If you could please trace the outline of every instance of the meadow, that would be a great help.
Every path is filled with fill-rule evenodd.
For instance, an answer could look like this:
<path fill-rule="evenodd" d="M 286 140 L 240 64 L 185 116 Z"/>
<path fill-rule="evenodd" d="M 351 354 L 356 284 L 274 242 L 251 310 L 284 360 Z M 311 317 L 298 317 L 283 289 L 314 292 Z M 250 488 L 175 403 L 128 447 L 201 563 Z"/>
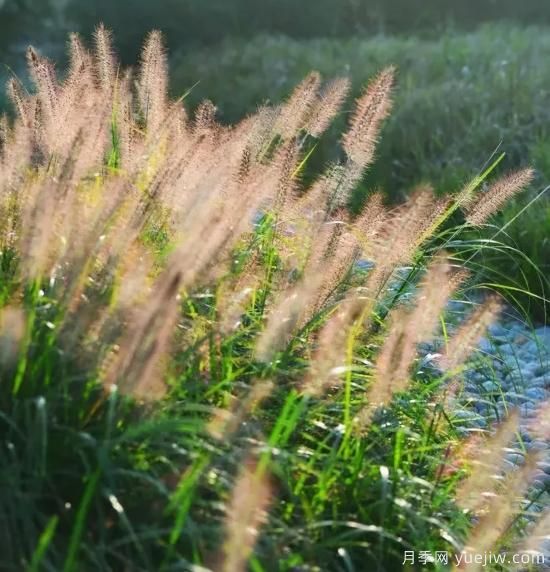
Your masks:
<path fill-rule="evenodd" d="M 118 66 L 110 34 L 100 26 L 89 50 L 77 35 L 70 36 L 69 69 L 59 77 L 52 63 L 31 47 L 26 56 L 34 88 L 29 91 L 13 76 L 7 90 L 15 116 L 2 118 L 0 133 L 0 538 L 2 568 L 10 570 L 98 570 L 343 571 L 416 569 L 403 558 L 407 550 L 449 554 L 452 560 L 433 564 L 447 570 L 454 558 L 502 550 L 536 554 L 548 532 L 548 511 L 531 512 L 542 492 L 528 486 L 543 458 L 521 441 L 519 413 L 511 408 L 486 431 L 473 431 L 460 411 L 465 373 L 480 341 L 507 306 L 470 263 L 472 250 L 496 250 L 474 237 L 496 224 L 498 212 L 542 176 L 524 161 L 484 152 L 479 169 L 457 186 L 453 194 L 437 192 L 424 178 L 437 169 L 411 162 L 410 186 L 397 205 L 365 181 L 388 166 L 382 140 L 396 125 L 409 71 L 386 65 L 373 51 L 363 87 L 344 76 L 339 65 L 325 75 L 305 69 L 285 101 L 263 106 L 229 125 L 229 100 L 219 96 L 221 118 L 210 101 L 193 102 L 200 90 L 170 96 L 167 57 L 160 33 L 150 33 L 134 73 Z M 229 88 L 244 110 L 257 103 L 252 77 L 262 85 L 261 67 L 253 63 L 246 79 L 250 100 L 240 88 Z M 549 407 L 541 402 L 529 423 L 539 441 L 548 440 Z M 420 354 L 422 343 L 439 339 L 438 354 Z M 519 447 L 523 462 L 511 467 L 506 454 Z M 449 308 L 460 299 L 467 308 L 457 320 Z M 293 43 L 259 39 L 283 50 L 294 49 Z M 405 169 L 389 169 L 386 176 L 393 181 Z M 274 90 L 266 88 L 262 101 L 275 98 Z"/>

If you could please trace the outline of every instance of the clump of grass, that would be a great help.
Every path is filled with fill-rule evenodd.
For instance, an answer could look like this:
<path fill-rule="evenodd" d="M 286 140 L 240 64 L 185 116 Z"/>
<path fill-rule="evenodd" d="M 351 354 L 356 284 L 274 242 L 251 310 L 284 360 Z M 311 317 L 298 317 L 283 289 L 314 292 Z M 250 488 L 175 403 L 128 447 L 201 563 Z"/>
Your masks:
<path fill-rule="evenodd" d="M 469 521 L 452 500 L 457 478 L 442 478 L 441 463 L 456 434 L 441 391 L 446 376 L 423 371 L 415 350 L 418 343 L 433 336 L 447 301 L 467 277 L 433 237 L 462 204 L 435 197 L 428 186 L 418 188 L 409 202 L 390 210 L 375 194 L 358 216 L 344 209 L 351 192 L 373 161 L 376 141 L 391 106 L 395 70 L 386 68 L 365 87 L 342 140 L 345 156 L 308 187 L 299 178 L 312 151 L 309 134 L 320 136 L 348 92 L 346 79 L 323 87 L 320 75 L 310 74 L 281 107 L 263 107 L 231 128 L 217 123 L 214 104 L 205 101 L 193 116 L 167 96 L 166 54 L 158 31 L 148 36 L 137 75 L 117 67 L 109 33 L 100 26 L 91 53 L 74 34 L 70 40 L 71 65 L 65 80 L 58 81 L 52 64 L 31 48 L 27 54 L 36 92 L 28 94 L 15 79 L 7 86 L 17 111 L 16 121 L 3 120 L 0 162 L 0 356 L 1 454 L 0 539 L 7 567 L 56 570 L 171 569 L 273 570 L 395 568 L 407 547 L 460 549 Z M 443 360 L 459 385 L 459 366 L 495 313 L 496 301 L 488 300 L 449 344 Z M 501 196 L 483 202 L 483 216 L 501 205 Z M 493 189 L 508 189 L 504 180 Z"/>

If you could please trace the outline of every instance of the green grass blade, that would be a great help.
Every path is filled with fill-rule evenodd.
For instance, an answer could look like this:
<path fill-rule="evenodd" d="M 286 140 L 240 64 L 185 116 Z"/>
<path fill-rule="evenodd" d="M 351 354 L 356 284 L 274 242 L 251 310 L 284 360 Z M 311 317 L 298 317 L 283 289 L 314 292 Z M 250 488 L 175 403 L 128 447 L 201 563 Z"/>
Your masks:
<path fill-rule="evenodd" d="M 38 572 L 40 564 L 41 564 L 48 548 L 53 540 L 59 519 L 57 515 L 53 515 L 50 519 L 40 537 L 35 551 L 33 554 L 32 559 L 27 572 Z"/>

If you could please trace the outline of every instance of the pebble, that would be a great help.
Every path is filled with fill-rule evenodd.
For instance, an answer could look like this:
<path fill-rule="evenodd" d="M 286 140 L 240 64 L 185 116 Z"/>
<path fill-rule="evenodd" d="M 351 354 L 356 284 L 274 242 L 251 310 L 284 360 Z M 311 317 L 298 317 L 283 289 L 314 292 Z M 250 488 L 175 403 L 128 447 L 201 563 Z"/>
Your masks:
<path fill-rule="evenodd" d="M 550 380 L 544 377 L 535 377 L 529 381 L 529 385 L 533 388 L 544 388 L 550 385 Z"/>
<path fill-rule="evenodd" d="M 494 345 L 490 340 L 486 338 L 481 338 L 483 339 L 479 342 L 478 349 L 483 353 L 490 354 L 494 353 L 495 349 Z"/>
<path fill-rule="evenodd" d="M 534 440 L 527 444 L 527 448 L 530 450 L 537 451 L 546 451 L 548 448 L 548 443 L 544 441 L 538 440 Z M 549 478 L 550 480 L 550 475 Z"/>
<path fill-rule="evenodd" d="M 484 390 L 488 393 L 499 393 L 501 390 L 501 385 L 493 381 L 487 381 L 482 384 Z"/>
<path fill-rule="evenodd" d="M 522 464 L 524 460 L 524 455 L 518 452 L 510 452 L 512 453 L 507 453 L 505 457 L 507 461 L 516 466 Z"/>
<path fill-rule="evenodd" d="M 497 337 L 505 337 L 507 333 L 506 329 L 500 324 L 499 323 L 495 323 L 491 325 L 490 325 L 488 329 L 489 332 L 492 336 Z"/>
<path fill-rule="evenodd" d="M 544 401 L 548 396 L 546 392 L 542 389 L 538 387 L 531 387 L 525 391 L 525 396 L 529 397 L 529 398 L 534 400 L 540 402 Z"/>

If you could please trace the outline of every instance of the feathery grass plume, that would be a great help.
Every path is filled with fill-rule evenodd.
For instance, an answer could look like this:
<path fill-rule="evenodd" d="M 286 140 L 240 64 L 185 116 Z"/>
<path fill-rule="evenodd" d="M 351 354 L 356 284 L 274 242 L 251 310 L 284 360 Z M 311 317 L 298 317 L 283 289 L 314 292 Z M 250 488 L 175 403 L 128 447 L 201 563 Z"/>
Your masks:
<path fill-rule="evenodd" d="M 69 54 L 69 64 L 68 77 L 77 77 L 84 69 L 92 66 L 91 55 L 89 52 L 84 46 L 80 37 L 77 33 L 71 33 L 69 36 L 68 48 Z"/>
<path fill-rule="evenodd" d="M 131 88 L 133 84 L 132 70 L 121 70 L 118 75 L 114 93 L 113 106 L 113 114 L 116 124 L 116 137 L 118 152 L 119 167 L 131 178 L 135 175 L 137 168 L 144 153 L 144 145 L 141 134 L 134 121 L 134 95 Z"/>
<path fill-rule="evenodd" d="M 294 141 L 290 140 L 287 144 L 282 145 L 274 160 L 274 167 L 278 172 L 278 187 L 273 208 L 275 212 L 281 212 L 288 201 L 294 194 L 298 185 L 298 180 L 296 172 L 300 155 L 298 148 Z"/>
<path fill-rule="evenodd" d="M 323 253 L 327 244 L 326 241 L 330 235 L 331 226 L 327 212 L 327 198 L 324 180 L 317 180 L 307 192 L 300 196 L 294 196 L 293 200 L 287 201 L 279 215 L 281 234 L 285 235 L 289 240 L 283 244 L 282 257 L 296 260 L 296 267 L 306 272 L 308 266 L 313 268 L 314 250 L 318 256 Z M 338 220 L 333 222 L 338 225 Z"/>
<path fill-rule="evenodd" d="M 116 71 L 114 60 L 112 42 L 112 33 L 105 28 L 101 23 L 96 29 L 94 34 L 95 46 L 95 50 L 99 83 L 104 92 L 110 93 L 114 86 Z"/>
<path fill-rule="evenodd" d="M 414 329 L 411 334 L 415 340 L 416 344 L 429 339 L 434 333 L 439 323 L 439 318 L 443 313 L 447 304 L 456 291 L 469 276 L 468 271 L 461 269 L 452 269 L 446 252 L 439 252 L 428 265 L 426 273 L 420 284 L 420 288 L 416 296 L 416 305 L 412 312 L 410 322 Z"/>
<path fill-rule="evenodd" d="M 432 187 L 426 185 L 416 189 L 406 202 L 390 211 L 385 223 L 371 241 L 371 249 L 365 253 L 372 255 L 373 259 L 388 270 L 393 270 L 396 266 L 408 263 L 419 245 L 419 239 L 432 216 L 435 204 Z"/>
<path fill-rule="evenodd" d="M 301 245 L 305 240 L 309 248 L 303 271 L 303 276 L 299 283 L 286 290 L 282 290 L 269 316 L 266 327 L 259 337 L 256 347 L 256 357 L 261 361 L 270 361 L 275 353 L 285 347 L 297 327 L 303 327 L 322 309 L 348 273 L 359 252 L 357 241 L 353 235 L 346 231 L 346 215 L 342 212 L 333 220 L 322 224 L 316 215 L 309 219 L 310 225 L 306 225 L 296 236 L 296 242 Z"/>
<path fill-rule="evenodd" d="M 494 295 L 488 297 L 469 317 L 460 327 L 456 333 L 449 341 L 440 359 L 440 363 L 443 368 L 448 371 L 454 371 L 464 363 L 486 331 L 488 327 L 494 322 L 498 315 L 502 310 L 502 304 L 498 298 Z"/>
<path fill-rule="evenodd" d="M 315 138 L 319 138 L 327 129 L 341 108 L 349 93 L 351 86 L 350 78 L 342 77 L 330 81 L 321 92 L 317 100 L 313 105 L 307 122 L 305 126 L 305 131 Z"/>
<path fill-rule="evenodd" d="M 416 354 L 416 345 L 414 339 L 411 335 L 411 328 L 406 326 L 410 323 L 408 313 L 405 309 L 401 308 L 394 312 L 390 322 L 389 333 L 376 360 L 375 371 L 375 379 L 370 385 L 367 392 L 369 403 L 368 407 L 371 411 L 388 404 L 395 393 L 404 390 L 408 383 L 410 367 Z"/>
<path fill-rule="evenodd" d="M 268 315 L 267 324 L 258 337 L 255 346 L 255 357 L 258 361 L 266 363 L 270 362 L 276 353 L 283 350 L 289 342 L 297 326 L 303 323 L 304 308 L 307 308 L 315 294 L 322 279 L 321 274 L 307 278 L 290 290 L 283 290 Z"/>
<path fill-rule="evenodd" d="M 218 317 L 219 331 L 223 334 L 227 334 L 237 329 L 241 324 L 242 318 L 246 310 L 262 283 L 262 277 L 254 262 L 252 262 L 247 269 L 244 270 L 236 282 L 227 287 L 223 286 L 218 290 L 216 308 L 219 318 Z"/>
<path fill-rule="evenodd" d="M 14 306 L 7 306 L 0 309 L 0 364 L 10 366 L 15 361 L 18 351 L 19 345 L 25 333 L 25 316 L 24 312 L 21 308 Z"/>
<path fill-rule="evenodd" d="M 32 161 L 35 148 L 32 130 L 21 121 L 16 120 L 15 125 L 11 128 L 5 115 L 0 122 L 0 203 L 15 203 L 19 188 L 28 173 L 28 168 Z M 18 207 L 12 204 L 12 207 Z"/>
<path fill-rule="evenodd" d="M 30 75 L 37 89 L 37 93 L 41 106 L 41 112 L 47 120 L 53 120 L 57 105 L 58 86 L 54 66 L 48 59 L 40 55 L 33 47 L 29 47 L 27 51 L 27 59 Z"/>
<path fill-rule="evenodd" d="M 0 159 L 4 151 L 9 138 L 10 128 L 9 121 L 6 113 L 2 113 L 0 116 Z"/>
<path fill-rule="evenodd" d="M 464 510 L 473 511 L 478 509 L 485 504 L 487 494 L 491 494 L 504 464 L 506 449 L 518 431 L 520 418 L 517 411 L 513 411 L 504 422 L 498 425 L 495 433 L 487 439 L 483 446 L 472 452 L 474 456 L 470 461 L 472 465 L 472 471 L 459 486 L 455 495 L 456 503 Z M 468 459 L 463 460 L 468 464 Z"/>
<path fill-rule="evenodd" d="M 225 529 L 226 536 L 223 548 L 223 562 L 221 568 L 221 572 L 245 572 L 248 560 L 252 554 L 260 533 L 260 529 L 267 519 L 267 512 L 272 501 L 272 489 L 265 471 L 254 461 L 250 459 L 244 462 L 232 491 L 231 498 L 226 510 Z"/>
<path fill-rule="evenodd" d="M 360 252 L 357 240 L 353 234 L 345 230 L 343 225 L 343 231 L 329 247 L 324 259 L 320 263 L 317 268 L 317 272 L 322 273 L 323 279 L 317 292 L 313 307 L 309 313 L 311 315 L 315 313 L 322 307 L 341 284 L 357 259 Z"/>
<path fill-rule="evenodd" d="M 24 93 L 22 88 L 14 78 L 8 81 L 8 96 L 16 108 L 17 118 L 12 127 L 5 114 L 0 118 L 0 210 L 0 220 L 5 223 L 7 215 L 5 211 L 7 204 L 12 211 L 17 208 L 17 190 L 23 181 L 27 178 L 29 166 L 32 162 L 37 148 L 35 132 L 35 120 L 38 103 L 37 98 Z"/>
<path fill-rule="evenodd" d="M 385 224 L 380 225 L 380 230 L 370 242 L 367 254 L 376 264 L 367 276 L 366 284 L 360 295 L 356 293 L 347 300 L 342 310 L 330 318 L 321 333 L 319 347 L 315 354 L 313 371 L 320 381 L 312 385 L 310 376 L 306 385 L 319 388 L 327 387 L 334 378 L 334 373 L 342 373 L 342 365 L 348 341 L 347 334 L 357 318 L 365 320 L 394 270 L 400 264 L 408 263 L 425 237 L 428 230 L 446 207 L 447 203 L 434 198 L 430 188 L 423 188 L 417 192 L 409 202 L 388 214 Z M 396 330 L 402 327 L 402 323 L 398 319 L 392 345 L 401 358 L 406 354 L 405 362 L 410 362 L 415 353 L 410 348 L 415 347 L 416 331 L 411 324 L 411 336 L 404 330 L 400 333 Z M 434 312 L 438 316 L 441 306 L 456 286 L 451 277 L 447 276 L 447 286 L 436 293 L 436 287 L 430 295 L 438 300 L 439 306 L 434 306 Z M 398 347 L 406 338 L 411 342 L 407 346 L 410 350 L 404 354 Z M 382 215 L 374 202 L 372 215 L 377 219 Z M 433 318 L 433 314 L 420 309 L 420 313 Z M 361 224 L 366 226 L 367 214 Z M 401 367 L 399 376 L 403 378 Z M 389 355 L 394 353 L 388 349 Z"/>
<path fill-rule="evenodd" d="M 480 226 L 489 218 L 501 209 L 504 204 L 511 198 L 527 187 L 532 181 L 534 177 L 534 170 L 531 168 L 527 168 L 512 173 L 501 178 L 491 185 L 487 191 L 479 195 L 476 201 L 472 199 L 466 202 L 464 210 L 466 217 L 466 221 L 473 226 Z"/>
<path fill-rule="evenodd" d="M 462 560 L 468 563 L 467 570 L 476 571 L 482 569 L 483 563 L 478 562 L 470 556 L 485 554 L 489 551 L 494 551 L 502 537 L 520 510 L 519 504 L 523 498 L 536 466 L 537 454 L 528 454 L 522 467 L 512 471 L 506 476 L 502 486 L 496 489 L 496 493 L 490 498 L 485 510 L 469 534 L 461 554 Z M 459 564 L 455 569 L 464 569 Z"/>
<path fill-rule="evenodd" d="M 29 65 L 33 79 L 38 89 L 38 104 L 33 122 L 34 137 L 44 155 L 41 160 L 50 164 L 50 172 L 60 174 L 73 185 L 92 168 L 102 163 L 110 135 L 107 130 L 110 120 L 112 105 L 109 97 L 104 97 L 96 84 L 96 74 L 91 58 L 77 40 L 73 39 L 71 49 L 76 51 L 71 65 L 70 72 L 65 81 L 59 85 L 56 79 L 53 67 L 46 59 L 39 56 L 31 49 L 29 53 Z"/>
<path fill-rule="evenodd" d="M 445 457 L 438 469 L 437 473 L 438 477 L 438 481 L 443 477 L 450 477 L 458 474 L 462 474 L 469 466 L 472 460 L 478 455 L 480 450 L 485 445 L 486 436 L 480 432 L 471 433 L 465 438 L 459 440 L 455 443 L 451 443 L 447 448 Z M 452 385 L 457 383 L 454 379 Z"/>
<path fill-rule="evenodd" d="M 352 192 L 356 185 L 361 179 L 363 172 L 360 166 L 353 162 L 348 160 L 345 164 L 337 164 L 330 167 L 324 178 L 325 185 L 327 192 L 329 212 L 342 208 L 346 208 Z"/>
<path fill-rule="evenodd" d="M 168 272 L 159 278 L 150 296 L 142 315 L 136 322 L 120 344 L 120 350 L 105 373 L 103 379 L 106 388 L 119 384 L 122 391 L 146 400 L 157 399 L 165 395 L 166 389 L 161 375 L 155 371 L 161 360 L 165 358 L 179 313 L 179 291 L 182 279 L 181 272 Z"/>
<path fill-rule="evenodd" d="M 376 237 L 380 232 L 389 215 L 388 209 L 384 206 L 382 193 L 379 190 L 370 195 L 358 216 L 353 222 L 352 228 L 354 232 L 361 244 L 363 252 L 368 252 L 370 245 L 370 241 Z"/>
<path fill-rule="evenodd" d="M 166 115 L 168 83 L 166 55 L 160 30 L 153 30 L 148 36 L 142 52 L 138 88 L 141 109 L 145 119 L 148 132 L 153 133 L 161 127 Z"/>
<path fill-rule="evenodd" d="M 368 404 L 359 415 L 357 422 L 360 428 L 364 428 L 377 408 L 387 406 L 395 394 L 406 389 L 410 380 L 410 369 L 417 354 L 417 347 L 419 343 L 430 338 L 436 329 L 446 305 L 458 285 L 456 281 L 451 279 L 451 268 L 445 253 L 440 253 L 430 264 L 415 299 L 416 303 L 413 309 L 399 308 L 390 317 L 389 333 L 375 362 L 375 375 L 367 391 Z"/>
<path fill-rule="evenodd" d="M 217 109 L 213 102 L 209 100 L 205 100 L 200 103 L 195 112 L 194 121 L 194 131 L 195 135 L 202 135 L 213 131 L 216 126 L 216 117 Z"/>
<path fill-rule="evenodd" d="M 365 305 L 358 292 L 352 292 L 341 302 L 337 305 L 335 310 L 325 322 L 318 336 L 316 347 L 310 365 L 308 373 L 305 378 L 301 388 L 303 393 L 314 397 L 319 397 L 332 387 L 340 384 L 341 375 L 346 371 L 345 358 L 349 340 L 350 329 Z"/>
<path fill-rule="evenodd" d="M 382 123 L 388 116 L 392 107 L 391 92 L 394 84 L 395 68 L 387 67 L 367 85 L 361 97 L 357 100 L 355 110 L 352 116 L 349 127 L 342 140 L 343 147 L 349 159 L 357 165 L 363 171 L 372 163 Z"/>
<path fill-rule="evenodd" d="M 55 188 L 51 180 L 43 183 L 38 181 L 32 182 L 26 190 L 26 202 L 21 205 L 22 210 L 21 217 L 21 227 L 18 234 L 23 277 L 31 281 L 42 276 L 47 270 L 51 269 L 52 260 L 55 256 L 55 248 L 56 242 L 52 238 L 55 226 Z"/>
<path fill-rule="evenodd" d="M 313 219 L 317 224 L 310 230 L 315 234 L 311 237 L 310 246 L 310 250 L 304 272 L 307 274 L 318 270 L 324 263 L 327 257 L 334 255 L 338 243 L 345 233 L 349 217 L 347 213 L 343 210 L 338 211 L 333 217 L 328 218 L 325 210 L 323 208 L 322 213 L 326 220 Z"/>
<path fill-rule="evenodd" d="M 388 67 L 367 85 L 362 96 L 357 100 L 354 112 L 348 130 L 342 138 L 342 144 L 347 156 L 347 160 L 344 165 L 339 164 L 329 169 L 325 177 L 328 189 L 330 189 L 329 202 L 331 210 L 346 205 L 352 190 L 361 179 L 364 172 L 373 162 L 379 134 L 383 121 L 389 114 L 392 106 L 391 95 L 394 79 L 394 67 Z"/>
<path fill-rule="evenodd" d="M 367 285 L 373 299 L 377 298 L 385 288 L 389 279 L 398 266 L 410 263 L 418 249 L 429 237 L 442 213 L 447 208 L 448 200 L 434 197 L 433 190 L 430 186 L 425 185 L 418 188 L 407 202 L 389 212 L 384 223 L 379 225 L 378 230 L 368 241 L 364 241 L 364 255 L 375 263 L 374 269 L 368 274 Z"/>
<path fill-rule="evenodd" d="M 319 231 L 317 238 L 313 241 L 311 253 L 304 270 L 304 277 L 316 288 L 308 288 L 310 296 L 303 309 L 303 314 L 299 324 L 304 325 L 318 312 L 324 307 L 349 273 L 360 252 L 357 240 L 354 235 L 347 230 L 347 214 L 339 211 L 333 221 L 323 224 Z"/>
<path fill-rule="evenodd" d="M 112 114 L 110 101 L 102 102 L 97 91 L 92 97 L 99 98 L 94 101 L 90 97 L 88 110 L 82 110 L 82 123 L 88 121 L 89 127 L 88 134 L 84 136 L 84 123 L 76 134 L 75 140 L 75 147 L 78 153 L 70 171 L 70 175 L 69 184 L 73 187 L 75 186 L 94 169 L 101 169 L 103 161 L 107 151 L 110 140 L 110 134 L 108 130 Z"/>
<path fill-rule="evenodd" d="M 317 100 L 318 93 L 321 82 L 321 78 L 319 72 L 311 72 L 295 89 L 287 100 L 282 106 L 274 126 L 274 131 L 281 136 L 284 141 L 295 137 L 301 129 L 306 128 L 308 117 Z"/>
<path fill-rule="evenodd" d="M 20 82 L 15 77 L 11 77 L 7 83 L 7 93 L 9 98 L 16 109 L 19 116 L 25 126 L 30 126 L 32 122 L 32 108 L 30 109 L 29 103 L 24 94 L 24 89 Z"/>

